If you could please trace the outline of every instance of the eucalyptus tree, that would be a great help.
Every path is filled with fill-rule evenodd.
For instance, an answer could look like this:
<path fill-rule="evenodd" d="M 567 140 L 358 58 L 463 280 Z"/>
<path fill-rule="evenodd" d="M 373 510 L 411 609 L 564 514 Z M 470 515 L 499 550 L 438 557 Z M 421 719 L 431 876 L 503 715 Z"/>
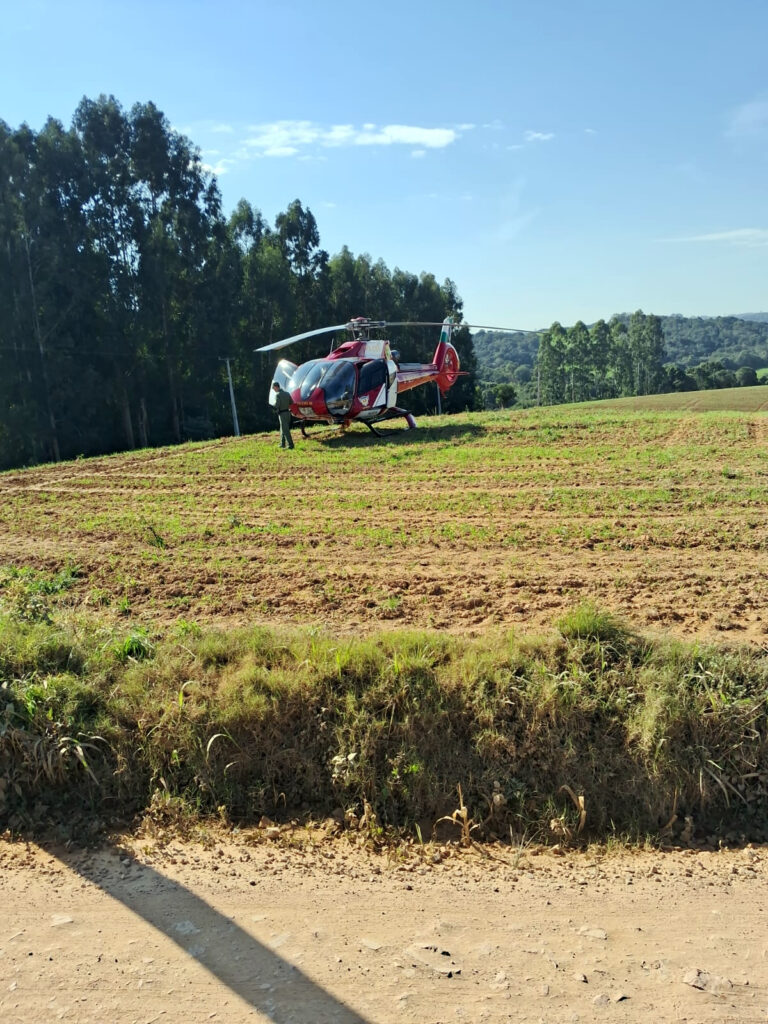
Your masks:
<path fill-rule="evenodd" d="M 626 323 L 618 317 L 613 317 L 609 324 L 611 343 L 611 355 L 612 377 L 617 395 L 622 396 L 629 396 L 635 394 L 635 380 L 634 376 L 632 352 L 630 347 L 629 334 Z"/>
<path fill-rule="evenodd" d="M 628 343 L 632 366 L 633 394 L 640 395 L 656 393 L 664 381 L 664 337 L 660 318 L 652 314 L 648 315 L 639 310 L 630 316 L 628 332 Z"/>
<path fill-rule="evenodd" d="M 200 337 L 194 297 L 209 251 L 213 229 L 220 215 L 220 201 L 217 186 L 203 171 L 199 153 L 185 137 L 171 129 L 165 116 L 151 103 L 134 105 L 129 115 L 131 163 L 141 215 L 138 277 L 141 295 L 142 339 L 156 357 L 151 365 L 154 405 L 161 417 L 161 432 L 178 441 L 183 438 L 184 388 L 194 377 L 196 359 L 204 350 L 205 340 Z"/>
<path fill-rule="evenodd" d="M 17 133 L 0 120 L 0 400 L 3 412 L 0 422 L 0 467 L 14 465 L 14 457 L 24 461 L 34 457 L 33 440 L 39 433 L 38 407 L 31 388 L 37 368 L 34 359 L 34 348 L 30 346 L 32 309 L 28 296 L 28 281 L 27 250 L 22 238 L 24 220 L 22 198 L 28 173 L 28 165 Z"/>
<path fill-rule="evenodd" d="M 3 124 L 0 146 L 2 202 L 0 222 L 4 268 L 2 288 L 3 357 L 8 381 L 14 381 L 17 388 L 5 425 L 18 448 L 16 460 L 60 459 L 66 446 L 62 442 L 62 411 L 70 400 L 67 371 L 83 325 L 83 304 L 87 293 L 87 259 L 81 186 L 81 162 L 76 138 L 54 119 L 49 119 L 37 135 L 24 125 L 13 133 Z M 74 436 L 74 423 L 69 419 L 64 432 Z"/>
<path fill-rule="evenodd" d="M 91 339 L 95 362 L 103 375 L 105 384 L 105 401 L 116 413 L 125 447 L 133 448 L 136 442 L 136 421 L 140 444 L 145 447 L 149 441 L 146 400 L 142 390 L 146 375 L 147 348 L 141 333 L 139 270 L 144 232 L 141 206 L 130 155 L 130 124 L 120 105 L 113 96 L 102 96 L 95 100 L 83 98 L 75 113 L 72 123 L 82 146 L 86 190 L 85 199 L 93 266 L 91 281 L 93 301 L 98 314 L 98 326 Z"/>
<path fill-rule="evenodd" d="M 644 336 L 644 386 L 648 394 L 657 393 L 663 387 L 664 381 L 665 341 L 661 318 L 653 313 L 646 316 Z"/>
<path fill-rule="evenodd" d="M 280 246 L 293 274 L 294 290 L 296 305 L 296 331 L 309 330 L 310 326 L 327 307 L 327 300 L 322 291 L 330 286 L 327 276 L 328 254 L 320 248 L 320 237 L 316 221 L 310 210 L 304 208 L 300 200 L 296 199 L 290 203 L 286 211 L 276 216 L 275 229 Z"/>
<path fill-rule="evenodd" d="M 612 392 L 609 376 L 612 349 L 610 328 L 604 319 L 600 319 L 589 328 L 591 358 L 590 362 L 591 380 L 590 397 L 597 398 L 610 397 Z"/>
<path fill-rule="evenodd" d="M 236 358 L 234 366 L 235 384 L 239 392 L 238 406 L 243 429 L 248 430 L 263 426 L 273 418 L 267 404 L 268 387 L 274 367 L 273 354 L 255 354 L 253 349 L 294 333 L 296 302 L 292 270 L 285 251 L 276 233 L 266 224 L 261 213 L 242 199 L 228 221 L 228 235 L 236 250 L 233 259 L 237 280 L 236 294 L 233 298 L 234 321 L 231 326 L 230 347 Z"/>
<path fill-rule="evenodd" d="M 541 333 L 536 361 L 537 404 L 558 404 L 567 401 L 567 364 L 566 355 L 568 343 L 567 331 L 556 320 L 548 330 Z"/>
<path fill-rule="evenodd" d="M 330 320 L 337 322 L 344 322 L 350 317 L 359 315 L 384 316 L 376 311 L 368 311 L 367 288 L 369 281 L 367 273 L 360 274 L 360 262 L 363 257 L 356 258 L 345 244 L 338 254 L 331 257 L 328 264 L 329 280 L 329 294 Z"/>
<path fill-rule="evenodd" d="M 591 396 L 591 385 L 594 374 L 590 333 L 583 321 L 579 320 L 566 331 L 566 340 L 563 355 L 562 369 L 565 377 L 566 398 L 571 402 L 584 401 Z"/>

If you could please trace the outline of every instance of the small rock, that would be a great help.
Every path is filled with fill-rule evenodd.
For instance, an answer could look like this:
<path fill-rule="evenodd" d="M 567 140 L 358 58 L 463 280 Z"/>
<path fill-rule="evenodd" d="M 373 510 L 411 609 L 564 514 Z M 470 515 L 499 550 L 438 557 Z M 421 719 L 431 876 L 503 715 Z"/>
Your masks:
<path fill-rule="evenodd" d="M 608 995 L 604 994 L 596 995 L 592 1001 L 594 1005 L 602 1006 L 610 1004 L 610 999 Z"/>
<path fill-rule="evenodd" d="M 602 928 L 590 928 L 586 926 L 582 926 L 579 930 L 579 934 L 600 940 L 607 940 L 607 934 Z"/>
<path fill-rule="evenodd" d="M 732 984 L 729 979 L 713 975 L 696 968 L 693 968 L 685 974 L 682 980 L 683 983 L 700 990 L 716 994 L 724 989 L 728 989 L 732 988 Z"/>
<path fill-rule="evenodd" d="M 611 998 L 614 1003 L 618 1003 L 629 999 L 629 996 L 627 994 L 620 991 L 614 992 Z"/>
<path fill-rule="evenodd" d="M 572 976 L 574 981 L 582 983 L 588 984 L 588 980 L 586 975 L 582 973 L 576 972 Z"/>

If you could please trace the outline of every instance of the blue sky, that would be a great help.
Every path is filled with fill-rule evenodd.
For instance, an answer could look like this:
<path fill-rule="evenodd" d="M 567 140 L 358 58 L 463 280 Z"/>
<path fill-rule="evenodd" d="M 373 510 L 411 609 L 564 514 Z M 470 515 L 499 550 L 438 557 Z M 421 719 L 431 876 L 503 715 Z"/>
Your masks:
<path fill-rule="evenodd" d="M 641 308 L 648 312 L 712 315 L 768 309 L 768 2 L 764 0 L 647 0 L 643 4 L 611 0 L 394 0 L 377 4 L 339 0 L 218 0 L 132 0 L 31 0 L 3 6 L 0 117 L 14 128 L 25 121 L 38 130 L 50 114 L 68 124 L 81 97 L 112 93 L 125 107 L 151 99 L 197 145 L 218 179 L 227 212 L 244 196 L 270 221 L 296 197 L 313 211 L 324 247 L 333 255 L 344 245 L 416 274 L 423 270 L 455 280 L 469 322 L 536 329 L 557 319 L 566 324 Z M 387 310 L 349 310 L 350 315 L 388 316 Z"/>

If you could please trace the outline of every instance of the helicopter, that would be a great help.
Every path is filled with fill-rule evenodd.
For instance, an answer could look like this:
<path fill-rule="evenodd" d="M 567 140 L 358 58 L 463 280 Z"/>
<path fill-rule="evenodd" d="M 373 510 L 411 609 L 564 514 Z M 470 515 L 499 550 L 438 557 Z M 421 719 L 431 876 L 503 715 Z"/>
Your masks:
<path fill-rule="evenodd" d="M 295 335 L 255 349 L 256 353 L 274 351 L 309 338 L 342 331 L 348 332 L 348 338 L 325 357 L 310 360 L 299 365 L 282 358 L 277 365 L 270 385 L 269 404 L 275 405 L 274 382 L 278 383 L 292 397 L 291 418 L 299 422 L 303 437 L 309 424 L 336 424 L 344 429 L 354 422 L 364 423 L 376 436 L 384 436 L 376 424 L 386 420 L 404 418 L 410 430 L 417 426 L 412 414 L 398 405 L 398 395 L 432 381 L 444 395 L 462 374 L 458 352 L 450 341 L 455 322 L 450 316 L 441 322 L 389 322 L 360 316 L 338 325 L 325 327 Z M 409 327 L 413 326 L 440 327 L 441 333 L 431 363 L 401 363 L 399 352 L 385 338 L 371 336 L 390 327 Z"/>

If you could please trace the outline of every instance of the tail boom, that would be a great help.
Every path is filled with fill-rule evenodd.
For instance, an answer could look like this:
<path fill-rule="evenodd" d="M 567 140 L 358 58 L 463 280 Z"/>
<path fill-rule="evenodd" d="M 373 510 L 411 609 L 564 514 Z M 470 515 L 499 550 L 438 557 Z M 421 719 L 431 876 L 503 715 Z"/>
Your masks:
<path fill-rule="evenodd" d="M 459 354 L 450 340 L 453 324 L 449 318 L 443 322 L 442 332 L 431 364 L 401 364 L 398 371 L 398 391 L 402 392 L 431 381 L 435 382 L 443 394 L 453 386 L 461 374 Z"/>

